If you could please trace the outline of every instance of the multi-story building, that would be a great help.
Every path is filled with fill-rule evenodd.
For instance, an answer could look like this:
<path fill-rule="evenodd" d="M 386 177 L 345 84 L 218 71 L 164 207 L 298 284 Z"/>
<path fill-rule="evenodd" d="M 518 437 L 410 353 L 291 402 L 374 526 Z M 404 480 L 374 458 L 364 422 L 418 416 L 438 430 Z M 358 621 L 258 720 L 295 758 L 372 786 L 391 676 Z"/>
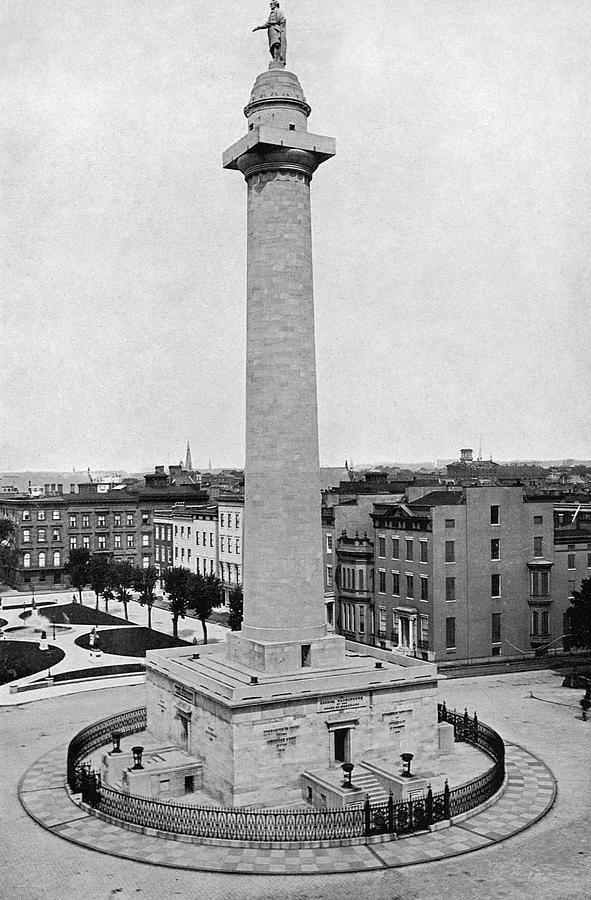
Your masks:
<path fill-rule="evenodd" d="M 567 592 L 562 590 L 555 566 L 553 504 L 550 498 L 525 497 L 522 487 L 489 486 L 430 492 L 407 502 L 374 502 L 373 529 L 362 537 L 350 528 L 337 539 L 338 629 L 356 640 L 442 662 L 512 656 L 562 645 L 563 615 L 568 605 Z M 365 562 L 370 545 L 373 550 L 372 573 Z M 581 544 L 579 578 L 587 560 Z M 369 612 L 366 590 L 372 584 Z"/>
<path fill-rule="evenodd" d="M 242 582 L 243 534 L 243 522 L 244 500 L 243 496 L 232 495 L 218 497 L 218 574 L 222 582 L 224 602 L 228 604 L 231 591 Z"/>
<path fill-rule="evenodd" d="M 179 501 L 192 502 L 207 501 L 208 497 L 196 484 L 174 484 L 161 466 L 153 475 L 147 475 L 145 486 L 123 484 L 112 487 L 91 483 L 78 485 L 78 490 L 67 494 L 55 493 L 48 496 L 0 496 L 0 516 L 11 518 L 16 526 L 16 546 L 18 553 L 18 563 L 14 576 L 15 585 L 56 585 L 64 582 L 63 570 L 72 549 L 85 548 L 91 553 L 107 553 L 118 559 L 127 559 L 135 565 L 146 567 L 155 562 L 153 518 L 155 511 Z"/>
<path fill-rule="evenodd" d="M 217 505 L 188 506 L 184 504 L 177 504 L 170 509 L 157 512 L 154 517 L 155 561 L 161 577 L 164 570 L 173 566 L 185 567 L 196 573 L 204 575 L 217 573 Z"/>

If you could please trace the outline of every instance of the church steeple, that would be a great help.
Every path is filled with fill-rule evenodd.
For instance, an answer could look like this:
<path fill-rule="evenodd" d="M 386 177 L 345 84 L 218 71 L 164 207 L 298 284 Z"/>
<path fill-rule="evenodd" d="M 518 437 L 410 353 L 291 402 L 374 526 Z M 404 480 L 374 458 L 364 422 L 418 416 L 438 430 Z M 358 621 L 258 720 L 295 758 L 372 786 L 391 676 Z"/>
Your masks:
<path fill-rule="evenodd" d="M 185 469 L 191 472 L 193 468 L 192 464 L 192 460 L 190 447 L 189 440 L 187 440 L 186 460 L 185 465 Z"/>

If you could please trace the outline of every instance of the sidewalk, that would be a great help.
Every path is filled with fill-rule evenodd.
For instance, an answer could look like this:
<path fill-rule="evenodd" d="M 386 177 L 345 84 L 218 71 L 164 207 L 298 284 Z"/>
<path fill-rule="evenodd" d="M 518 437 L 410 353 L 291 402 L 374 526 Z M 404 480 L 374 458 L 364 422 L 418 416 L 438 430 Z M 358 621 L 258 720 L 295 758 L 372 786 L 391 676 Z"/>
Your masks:
<path fill-rule="evenodd" d="M 269 875 L 307 874 L 315 875 L 396 868 L 448 858 L 488 847 L 527 829 L 547 813 L 554 803 L 556 788 L 552 773 L 542 762 L 518 745 L 510 744 L 507 748 L 507 785 L 500 798 L 481 812 L 436 832 L 418 834 L 390 842 L 367 845 L 297 849 L 263 849 L 256 846 L 217 845 L 194 843 L 128 830 L 89 814 L 72 802 L 65 789 L 66 747 L 55 748 L 40 759 L 26 772 L 19 786 L 19 798 L 25 810 L 36 822 L 56 835 L 93 850 L 154 865 L 201 871 Z"/>

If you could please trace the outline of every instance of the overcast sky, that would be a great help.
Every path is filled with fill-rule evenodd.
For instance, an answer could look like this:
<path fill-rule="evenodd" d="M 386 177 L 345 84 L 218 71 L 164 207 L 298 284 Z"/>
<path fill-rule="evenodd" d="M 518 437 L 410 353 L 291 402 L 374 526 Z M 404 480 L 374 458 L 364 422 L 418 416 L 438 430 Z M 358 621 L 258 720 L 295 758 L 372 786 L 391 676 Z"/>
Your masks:
<path fill-rule="evenodd" d="M 461 447 L 482 445 L 495 459 L 591 457 L 589 293 L 591 153 L 591 3 L 580 0 L 284 0 L 288 24 L 288 68 L 297 73 L 312 109 L 309 130 L 337 138 L 337 157 L 321 166 L 312 184 L 321 463 L 426 460 L 457 456 Z M 269 63 L 266 34 L 250 30 L 267 19 L 267 0 L 215 3 L 202 0 L 0 0 L 1 260 L 2 327 L 0 469 L 139 467 L 178 460 L 189 437 L 195 466 L 243 464 L 246 188 L 241 174 L 222 170 L 221 153 L 247 130 L 242 111 L 255 78 Z"/>

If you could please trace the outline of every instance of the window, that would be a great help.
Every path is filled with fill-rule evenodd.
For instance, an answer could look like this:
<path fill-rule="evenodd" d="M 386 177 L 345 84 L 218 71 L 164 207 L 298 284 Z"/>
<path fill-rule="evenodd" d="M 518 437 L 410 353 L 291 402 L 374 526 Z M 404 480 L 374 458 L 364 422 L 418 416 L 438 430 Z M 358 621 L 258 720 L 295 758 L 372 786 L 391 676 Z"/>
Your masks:
<path fill-rule="evenodd" d="M 46 517 L 45 510 L 38 510 L 37 515 L 37 520 L 40 521 L 45 521 Z"/>
<path fill-rule="evenodd" d="M 399 539 L 397 538 L 392 538 L 392 558 L 397 559 L 399 559 Z"/>
<path fill-rule="evenodd" d="M 40 551 L 39 553 L 38 560 L 38 564 L 40 568 L 44 568 L 46 565 L 46 555 L 45 551 Z"/>
<path fill-rule="evenodd" d="M 228 536 L 227 541 L 227 551 L 230 555 L 232 552 L 232 540 L 230 536 Z"/>
<path fill-rule="evenodd" d="M 235 526 L 238 530 L 240 522 L 240 518 L 239 514 L 235 514 Z"/>
<path fill-rule="evenodd" d="M 455 649 L 456 645 L 456 621 L 455 617 L 446 617 L 446 649 L 450 650 Z"/>
<path fill-rule="evenodd" d="M 53 510 L 52 513 L 52 520 L 56 521 L 60 519 L 60 511 L 58 510 Z"/>
<path fill-rule="evenodd" d="M 455 519 L 451 518 L 449 519 L 445 519 L 445 527 L 448 528 L 454 528 L 455 526 Z"/>
<path fill-rule="evenodd" d="M 500 539 L 495 538 L 490 540 L 490 556 L 491 560 L 500 560 Z"/>
<path fill-rule="evenodd" d="M 456 600 L 455 584 L 456 580 L 455 577 L 446 577 L 445 582 L 445 599 L 450 602 Z"/>
<path fill-rule="evenodd" d="M 491 505 L 490 510 L 490 525 L 500 525 L 500 505 Z"/>
<path fill-rule="evenodd" d="M 115 513 L 114 516 L 114 526 L 116 527 L 120 527 L 121 525 L 121 514 L 119 513 Z"/>
<path fill-rule="evenodd" d="M 206 546 L 207 542 L 206 537 L 206 532 L 202 532 L 203 540 L 203 546 Z"/>
<path fill-rule="evenodd" d="M 30 529 L 23 529 L 22 536 L 23 543 L 32 541 L 31 540 L 31 533 Z"/>
<path fill-rule="evenodd" d="M 364 584 L 364 571 L 363 569 L 359 569 L 358 574 L 358 589 L 361 591 L 365 589 Z"/>
<path fill-rule="evenodd" d="M 26 510 L 25 509 L 22 513 L 22 521 L 30 521 L 31 517 L 30 511 Z"/>
<path fill-rule="evenodd" d="M 539 614 L 537 610 L 533 610 L 531 616 L 531 633 L 535 636 L 539 635 Z"/>
<path fill-rule="evenodd" d="M 148 525 L 149 523 L 149 512 L 142 512 L 142 525 Z"/>
<path fill-rule="evenodd" d="M 333 538 L 332 534 L 326 534 L 326 549 L 328 553 L 332 553 L 333 549 Z"/>
<path fill-rule="evenodd" d="M 491 597 L 501 597 L 501 575 L 497 573 L 491 574 Z"/>
<path fill-rule="evenodd" d="M 150 535 L 145 533 L 143 534 L 142 535 L 142 547 L 149 547 L 150 545 Z"/>
<path fill-rule="evenodd" d="M 422 645 L 428 645 L 429 633 L 429 617 L 427 616 L 421 615 L 419 619 L 419 638 Z"/>
<path fill-rule="evenodd" d="M 232 513 L 227 513 L 227 526 L 230 530 L 232 527 Z"/>
<path fill-rule="evenodd" d="M 331 565 L 327 565 L 326 568 L 326 583 L 328 587 L 332 587 L 333 585 L 333 568 Z"/>
<path fill-rule="evenodd" d="M 43 543 L 46 539 L 46 529 L 44 528 L 39 528 L 37 537 L 38 541 L 43 541 Z"/>
<path fill-rule="evenodd" d="M 174 533 L 176 537 L 178 534 L 178 525 L 175 525 L 174 528 Z"/>
<path fill-rule="evenodd" d="M 222 513 L 220 513 L 220 525 L 221 527 L 225 527 L 225 515 L 222 511 Z"/>
<path fill-rule="evenodd" d="M 76 536 L 71 536 L 69 540 L 69 546 L 70 550 L 74 550 L 77 549 L 77 540 Z"/>
<path fill-rule="evenodd" d="M 225 551 L 225 537 L 222 535 L 220 538 L 220 552 L 224 553 Z"/>
<path fill-rule="evenodd" d="M 549 572 L 545 571 L 533 571 L 531 574 L 531 590 L 532 596 L 549 596 Z"/>
<path fill-rule="evenodd" d="M 184 537 L 184 526 L 181 525 L 180 530 L 180 536 L 183 537 Z"/>
<path fill-rule="evenodd" d="M 534 525 L 542 525 L 543 523 L 543 516 L 541 515 L 535 515 L 533 519 L 534 523 Z"/>
<path fill-rule="evenodd" d="M 428 578 L 425 576 L 420 576 L 421 601 L 428 601 L 429 599 L 428 582 Z"/>
<path fill-rule="evenodd" d="M 121 534 L 116 534 L 114 537 L 114 549 L 121 549 L 122 547 L 122 538 Z"/>
<path fill-rule="evenodd" d="M 569 553 L 567 557 L 567 568 L 570 569 L 575 569 L 576 567 L 575 554 L 573 553 Z"/>
<path fill-rule="evenodd" d="M 412 574 L 406 574 L 406 597 L 411 599 L 414 598 L 414 578 Z"/>
<path fill-rule="evenodd" d="M 359 606 L 358 610 L 359 616 L 359 633 L 365 633 L 365 609 L 363 606 Z"/>
<path fill-rule="evenodd" d="M 142 568 L 145 569 L 149 568 L 150 562 L 150 558 L 147 554 L 142 557 Z"/>
<path fill-rule="evenodd" d="M 96 521 L 97 526 L 102 528 L 106 527 L 106 515 L 104 514 L 97 514 L 97 523 Z"/>
<path fill-rule="evenodd" d="M 212 547 L 214 546 L 214 542 L 213 538 L 214 538 L 213 532 L 209 534 L 209 541 L 210 547 Z"/>
<path fill-rule="evenodd" d="M 386 593 L 386 574 L 384 570 L 379 570 L 379 593 Z"/>
<path fill-rule="evenodd" d="M 87 513 L 82 516 L 82 527 L 85 528 L 89 528 L 90 526 L 90 517 Z"/>
<path fill-rule="evenodd" d="M 30 568 L 31 566 L 31 555 L 29 552 L 25 552 L 23 556 L 23 567 L 26 568 Z"/>
<path fill-rule="evenodd" d="M 587 555 L 587 567 L 590 568 L 591 568 L 591 552 L 588 552 Z"/>
<path fill-rule="evenodd" d="M 181 560 L 184 561 L 185 557 L 185 549 L 183 546 L 181 549 Z"/>
<path fill-rule="evenodd" d="M 178 545 L 176 548 L 175 546 L 175 559 L 178 559 L 179 551 Z"/>
<path fill-rule="evenodd" d="M 383 636 L 386 632 L 386 609 L 383 607 L 379 607 L 378 616 L 378 627 L 379 633 Z"/>
<path fill-rule="evenodd" d="M 549 636 L 549 611 L 542 611 L 541 616 L 541 634 L 545 636 Z"/>
<path fill-rule="evenodd" d="M 424 562 L 424 563 L 428 562 L 428 542 L 425 540 L 420 540 L 420 562 Z"/>
<path fill-rule="evenodd" d="M 495 644 L 501 643 L 501 613 L 492 613 L 491 622 L 492 643 Z"/>
<path fill-rule="evenodd" d="M 385 547 L 385 536 L 378 536 L 378 555 L 380 558 L 384 558 L 386 554 Z"/>
<path fill-rule="evenodd" d="M 72 528 L 76 528 L 77 526 L 77 517 L 74 515 L 70 515 L 69 518 L 69 527 Z"/>
<path fill-rule="evenodd" d="M 455 561 L 455 541 L 445 541 L 445 562 L 447 563 Z"/>
<path fill-rule="evenodd" d="M 134 514 L 132 513 L 127 513 L 126 516 L 126 523 L 127 527 L 133 527 L 134 525 Z"/>
<path fill-rule="evenodd" d="M 85 535 L 82 539 L 82 548 L 90 550 L 90 537 L 89 535 Z"/>
<path fill-rule="evenodd" d="M 195 533 L 195 541 L 197 546 L 199 546 L 200 542 L 200 535 L 199 531 L 196 530 Z"/>
<path fill-rule="evenodd" d="M 538 558 L 543 557 L 543 539 L 540 535 L 534 538 L 534 557 Z"/>
<path fill-rule="evenodd" d="M 61 554 L 59 550 L 53 552 L 53 566 L 58 568 L 61 564 Z"/>
<path fill-rule="evenodd" d="M 61 541 L 61 533 L 59 529 L 53 529 L 52 532 L 52 541 L 57 542 Z"/>
<path fill-rule="evenodd" d="M 413 561 L 414 551 L 414 545 L 412 539 L 408 539 L 405 541 L 406 549 L 406 561 Z"/>
<path fill-rule="evenodd" d="M 392 583 L 393 581 L 392 592 L 394 596 L 399 596 L 400 592 L 400 577 L 398 572 L 392 572 Z"/>
<path fill-rule="evenodd" d="M 240 540 L 241 539 L 237 538 L 235 540 L 235 550 L 236 554 L 240 554 Z"/>
<path fill-rule="evenodd" d="M 132 534 L 127 534 L 126 539 L 126 547 L 129 549 L 133 549 L 135 545 L 135 536 Z"/>
<path fill-rule="evenodd" d="M 97 539 L 97 546 L 98 550 L 105 550 L 107 545 L 106 540 L 106 535 L 99 535 Z"/>

